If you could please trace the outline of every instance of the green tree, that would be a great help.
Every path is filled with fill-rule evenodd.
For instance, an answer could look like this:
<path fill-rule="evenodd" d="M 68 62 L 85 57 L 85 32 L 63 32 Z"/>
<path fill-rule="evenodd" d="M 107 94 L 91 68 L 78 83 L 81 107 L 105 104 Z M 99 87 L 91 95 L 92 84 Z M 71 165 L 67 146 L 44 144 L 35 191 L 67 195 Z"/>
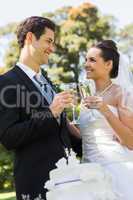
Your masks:
<path fill-rule="evenodd" d="M 17 41 L 15 38 L 14 40 L 10 42 L 9 47 L 9 48 L 6 53 L 5 55 L 4 62 L 6 67 L 9 68 L 13 67 L 17 60 L 18 60 L 19 54 L 19 48 L 17 42 Z"/>
<path fill-rule="evenodd" d="M 122 52 L 128 55 L 131 60 L 133 49 L 133 24 L 128 24 L 130 25 L 127 25 L 124 27 L 118 32 L 117 39 L 119 43 L 119 46 Z"/>
<path fill-rule="evenodd" d="M 6 35 L 9 34 L 17 32 L 16 31 L 17 23 L 11 23 L 5 26 L 1 27 L 0 28 L 0 36 Z"/>
<path fill-rule="evenodd" d="M 54 13 L 50 14 L 51 13 L 43 14 L 45 17 L 46 15 L 55 21 L 58 25 L 56 42 L 56 46 L 57 46 L 55 54 L 51 57 L 50 67 L 53 67 L 53 65 L 57 67 L 61 67 L 64 69 L 64 73 L 60 73 L 59 75 L 59 79 L 64 81 L 67 82 L 73 81 L 78 82 L 79 73 L 80 73 L 82 66 L 82 59 L 88 47 L 90 47 L 93 43 L 101 40 L 111 35 L 112 31 L 111 27 L 108 21 L 109 17 L 107 20 L 104 16 L 101 16 L 96 7 L 89 3 L 85 3 L 80 6 L 76 8 L 71 7 L 63 8 L 58 10 Z M 66 80 L 66 74 L 67 72 L 71 72 L 67 78 Z"/>
<path fill-rule="evenodd" d="M 1 144 L 0 146 L 0 190 L 6 189 L 10 190 L 8 189 L 12 189 L 14 188 L 13 181 L 13 154 L 5 150 L 3 146 Z"/>
<path fill-rule="evenodd" d="M 95 42 L 99 41 L 110 36 L 113 32 L 111 28 L 112 26 L 112 18 L 103 16 L 99 13 L 97 8 L 93 5 L 89 3 L 85 3 L 80 6 L 76 8 L 70 7 L 64 7 L 59 9 L 52 13 L 44 13 L 43 16 L 48 17 L 55 21 L 58 26 L 56 32 L 56 52 L 52 55 L 49 63 L 49 67 L 54 69 L 53 71 L 56 72 L 56 78 L 58 78 L 58 82 L 67 82 L 74 81 L 78 82 L 78 77 L 83 65 L 82 61 L 87 48 Z M 5 62 L 6 66 L 11 67 L 16 61 L 18 57 L 19 53 L 18 46 L 16 42 L 17 41 L 13 41 L 10 46 L 8 51 L 6 55 Z M 51 77 L 55 77 L 54 76 L 51 72 Z M 59 67 L 60 70 L 55 69 Z"/>

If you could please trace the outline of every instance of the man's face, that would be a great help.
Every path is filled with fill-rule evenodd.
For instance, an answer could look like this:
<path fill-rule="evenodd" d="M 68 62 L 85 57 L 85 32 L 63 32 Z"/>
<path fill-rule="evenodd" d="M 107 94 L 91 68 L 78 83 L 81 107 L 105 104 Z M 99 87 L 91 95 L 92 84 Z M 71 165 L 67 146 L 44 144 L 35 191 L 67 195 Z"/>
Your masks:
<path fill-rule="evenodd" d="M 37 40 L 35 36 L 35 35 L 31 34 L 33 35 L 32 40 L 32 42 L 30 50 L 31 55 L 33 58 L 33 59 L 38 65 L 47 64 L 48 62 L 49 55 L 54 51 L 54 33 L 51 29 L 47 28 L 45 28 L 45 31 L 43 35 L 42 34 L 38 40 Z"/>

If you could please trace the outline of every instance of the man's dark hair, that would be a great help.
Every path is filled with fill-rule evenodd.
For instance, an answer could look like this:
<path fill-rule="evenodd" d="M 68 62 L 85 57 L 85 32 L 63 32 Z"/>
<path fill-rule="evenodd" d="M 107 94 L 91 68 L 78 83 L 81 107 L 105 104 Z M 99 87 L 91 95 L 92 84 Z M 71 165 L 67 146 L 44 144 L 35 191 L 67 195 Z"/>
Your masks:
<path fill-rule="evenodd" d="M 38 16 L 33 16 L 31 17 L 30 17 L 21 22 L 19 26 L 18 25 L 17 33 L 17 37 L 18 43 L 20 48 L 23 48 L 25 39 L 28 32 L 32 32 L 36 37 L 36 39 L 39 39 L 41 35 L 45 33 L 45 28 L 48 28 L 54 31 L 55 33 L 55 26 L 54 21 L 53 23 L 50 19 Z"/>

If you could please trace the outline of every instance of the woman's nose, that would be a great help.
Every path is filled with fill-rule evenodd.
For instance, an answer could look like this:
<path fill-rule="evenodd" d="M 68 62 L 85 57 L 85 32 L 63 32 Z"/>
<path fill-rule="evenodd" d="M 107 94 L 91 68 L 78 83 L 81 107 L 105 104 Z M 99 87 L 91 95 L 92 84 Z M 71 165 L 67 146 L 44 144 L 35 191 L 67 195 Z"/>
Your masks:
<path fill-rule="evenodd" d="M 86 61 L 84 66 L 86 71 L 89 67 L 88 62 L 87 63 Z"/>

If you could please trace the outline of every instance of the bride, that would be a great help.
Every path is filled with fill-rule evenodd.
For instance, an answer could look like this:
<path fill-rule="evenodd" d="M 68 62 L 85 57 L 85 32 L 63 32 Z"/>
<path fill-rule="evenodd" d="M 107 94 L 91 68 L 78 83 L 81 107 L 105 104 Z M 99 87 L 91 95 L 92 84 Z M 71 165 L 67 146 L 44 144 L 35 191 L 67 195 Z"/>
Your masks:
<path fill-rule="evenodd" d="M 118 191 L 121 196 L 121 200 L 133 200 L 133 134 L 133 98 L 131 94 L 132 86 L 130 82 L 129 77 L 127 78 L 126 74 L 120 77 L 119 76 L 123 70 L 128 72 L 128 66 L 123 66 L 127 69 L 122 69 L 122 65 L 119 65 L 121 59 L 116 45 L 114 41 L 110 40 L 105 40 L 90 48 L 87 54 L 86 58 L 86 62 L 85 66 L 87 79 L 93 79 L 95 85 L 96 91 L 94 96 L 89 96 L 85 98 L 82 107 L 81 105 L 80 122 L 80 132 L 82 137 L 83 155 L 83 162 L 95 162 L 99 163 L 109 170 L 112 175 L 114 188 Z M 111 81 L 116 77 L 120 80 L 121 84 L 117 84 Z M 127 79 L 127 84 L 128 88 L 123 87 L 123 83 L 125 78 Z"/>

